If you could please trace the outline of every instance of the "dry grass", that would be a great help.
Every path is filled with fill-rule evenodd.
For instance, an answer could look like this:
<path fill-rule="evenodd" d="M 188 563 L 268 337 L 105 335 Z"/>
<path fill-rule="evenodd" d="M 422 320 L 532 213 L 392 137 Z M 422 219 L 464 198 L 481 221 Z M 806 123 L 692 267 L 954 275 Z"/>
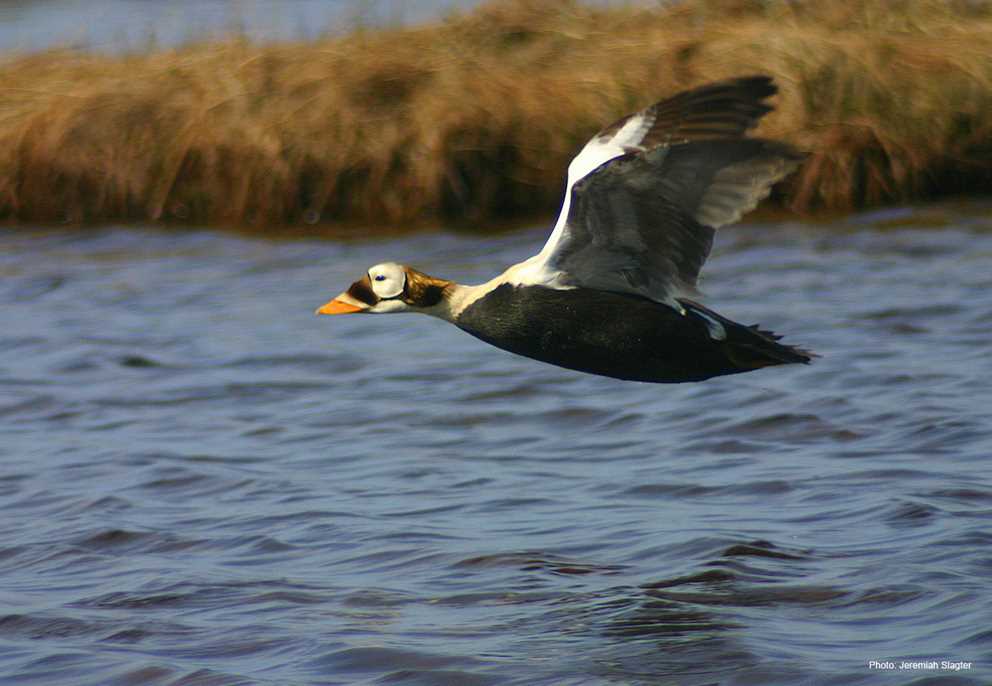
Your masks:
<path fill-rule="evenodd" d="M 238 39 L 122 58 L 60 51 L 0 60 L 0 219 L 32 221 L 179 220 L 184 222 L 271 225 L 333 221 L 399 223 L 437 219 L 470 223 L 554 211 L 560 200 L 561 176 L 571 154 L 602 124 L 681 88 L 733 75 L 767 73 L 776 77 L 782 92 L 759 134 L 785 139 L 813 154 L 780 198 L 797 209 L 837 209 L 987 188 L 992 174 L 992 10 L 968 0 L 864 0 L 848 4 L 778 0 L 706 0 L 668 9 L 593 9 L 571 1 L 515 0 L 491 3 L 471 13 L 421 28 L 362 32 L 318 42 L 258 46 Z"/>

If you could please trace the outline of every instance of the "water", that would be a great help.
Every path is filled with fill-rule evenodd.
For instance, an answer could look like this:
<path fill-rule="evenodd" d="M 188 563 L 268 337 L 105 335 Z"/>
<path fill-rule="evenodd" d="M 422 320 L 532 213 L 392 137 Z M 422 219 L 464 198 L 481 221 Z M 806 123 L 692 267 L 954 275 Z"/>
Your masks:
<path fill-rule="evenodd" d="M 782 367 L 680 387 L 626 383 L 546 366 L 491 348 L 439 321 L 413 316 L 316 318 L 312 310 L 380 260 L 401 259 L 434 274 L 477 283 L 540 248 L 543 229 L 479 238 L 438 233 L 369 241 L 267 240 L 218 232 L 130 230 L 0 231 L 0 683 L 63 685 L 184 684 L 670 684 L 674 685 L 981 684 L 992 682 L 992 479 L 989 471 L 992 298 L 992 204 L 975 203 L 864 214 L 828 224 L 744 224 L 721 233 L 704 285 L 710 306 L 740 321 L 760 323 L 823 355 L 810 367 Z M 971 669 L 868 669 L 868 660 L 971 662 Z"/>
<path fill-rule="evenodd" d="M 0 52 L 27 52 L 66 47 L 106 52 L 139 51 L 177 46 L 188 42 L 221 38 L 234 34 L 259 42 L 295 40 L 312 40 L 357 29 L 398 26 L 438 20 L 455 13 L 469 12 L 482 4 L 481 0 L 155 0 L 0 0 Z M 650 4 L 644 0 L 585 0 L 586 4 L 607 5 Z"/>
<path fill-rule="evenodd" d="M 74 46 L 108 51 L 141 50 L 156 46 L 169 46 L 236 33 L 257 41 L 310 39 L 359 27 L 393 25 L 436 19 L 456 10 L 465 11 L 474 8 L 481 0 L 273 0 L 82 0 L 4 0 L 0 5 L 0 50 L 34 51 L 53 47 Z"/>

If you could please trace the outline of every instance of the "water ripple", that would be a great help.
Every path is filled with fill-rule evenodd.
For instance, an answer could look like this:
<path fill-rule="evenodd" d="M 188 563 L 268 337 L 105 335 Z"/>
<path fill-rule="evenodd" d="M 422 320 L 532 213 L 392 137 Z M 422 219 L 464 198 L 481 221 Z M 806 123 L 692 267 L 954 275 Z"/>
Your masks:
<path fill-rule="evenodd" d="M 0 233 L 0 459 L 0 564 L 5 578 L 0 594 L 0 680 L 29 684 L 426 684 L 763 686 L 989 683 L 992 486 L 988 473 L 992 316 L 987 218 L 951 207 L 960 229 L 873 228 L 876 219 L 848 217 L 844 226 L 754 225 L 722 233 L 704 283 L 711 304 L 729 317 L 758 322 L 824 354 L 811 367 L 773 369 L 686 386 L 631 384 L 573 373 L 502 353 L 436 320 L 412 317 L 313 318 L 313 307 L 382 259 L 405 259 L 430 273 L 478 281 L 531 254 L 545 237 L 543 229 L 488 238 L 435 234 L 378 242 L 265 241 L 215 233 L 119 229 L 43 234 Z M 869 671 L 866 659 L 972 661 L 969 671 Z"/>

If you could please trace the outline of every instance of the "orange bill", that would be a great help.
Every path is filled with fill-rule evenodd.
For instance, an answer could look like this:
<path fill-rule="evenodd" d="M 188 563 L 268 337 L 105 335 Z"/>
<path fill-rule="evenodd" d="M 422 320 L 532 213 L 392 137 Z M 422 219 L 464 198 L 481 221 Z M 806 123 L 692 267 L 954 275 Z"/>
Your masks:
<path fill-rule="evenodd" d="M 364 308 L 345 302 L 342 300 L 335 298 L 322 306 L 316 310 L 316 314 L 321 315 L 327 315 L 344 314 L 360 312 Z"/>

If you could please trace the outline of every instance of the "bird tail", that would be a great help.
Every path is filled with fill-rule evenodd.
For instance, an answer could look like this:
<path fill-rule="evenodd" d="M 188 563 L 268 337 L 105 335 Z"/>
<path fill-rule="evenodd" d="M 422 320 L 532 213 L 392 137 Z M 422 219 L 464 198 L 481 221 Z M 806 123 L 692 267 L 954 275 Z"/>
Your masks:
<path fill-rule="evenodd" d="M 725 334 L 722 343 L 723 350 L 730 362 L 743 371 L 778 365 L 799 363 L 808 364 L 818 355 L 802 348 L 779 343 L 781 336 L 755 325 L 746 326 L 732 321 L 697 303 L 687 300 L 679 300 L 686 310 L 706 320 L 718 322 Z"/>

